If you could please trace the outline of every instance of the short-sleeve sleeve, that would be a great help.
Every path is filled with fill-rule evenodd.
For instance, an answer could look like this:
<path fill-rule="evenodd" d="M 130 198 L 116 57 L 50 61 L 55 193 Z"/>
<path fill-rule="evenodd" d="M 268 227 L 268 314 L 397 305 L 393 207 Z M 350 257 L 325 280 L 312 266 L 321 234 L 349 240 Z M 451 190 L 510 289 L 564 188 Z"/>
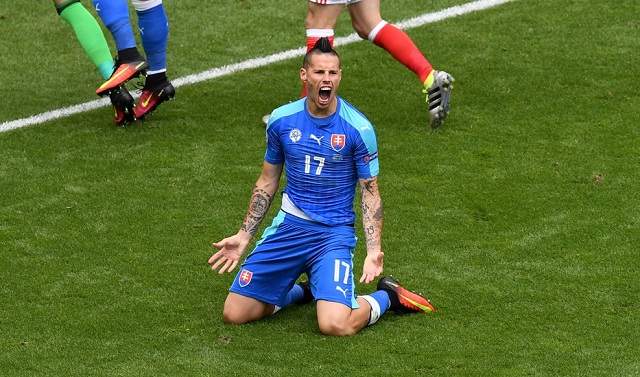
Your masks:
<path fill-rule="evenodd" d="M 367 179 L 378 175 L 379 171 L 378 152 L 376 136 L 373 128 L 370 124 L 369 126 L 358 129 L 358 140 L 355 146 L 354 156 L 358 177 L 360 179 Z"/>
<path fill-rule="evenodd" d="M 266 143 L 267 145 L 264 160 L 272 164 L 280 164 L 284 163 L 284 155 L 281 142 L 279 135 L 279 121 L 275 121 L 267 126 L 266 135 Z"/>

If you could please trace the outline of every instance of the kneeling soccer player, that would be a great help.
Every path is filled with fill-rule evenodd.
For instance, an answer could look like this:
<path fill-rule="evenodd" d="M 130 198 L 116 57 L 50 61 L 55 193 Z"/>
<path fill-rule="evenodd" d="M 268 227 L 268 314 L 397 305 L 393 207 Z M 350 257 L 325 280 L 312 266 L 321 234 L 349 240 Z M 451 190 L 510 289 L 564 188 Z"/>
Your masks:
<path fill-rule="evenodd" d="M 427 299 L 402 287 L 395 279 L 388 277 L 380 279 L 377 290 L 369 295 L 355 296 L 352 255 L 356 245 L 353 204 L 357 181 L 361 186 L 362 213 L 367 252 L 360 282 L 369 283 L 382 273 L 384 255 L 381 249 L 381 236 L 383 221 L 382 204 L 377 182 L 379 168 L 376 136 L 372 125 L 354 106 L 336 95 L 342 77 L 340 59 L 326 38 L 321 38 L 306 55 L 299 75 L 307 88 L 308 96 L 272 111 L 267 128 L 267 147 L 261 174 L 254 187 L 247 214 L 239 232 L 212 245 L 218 250 L 208 261 L 212 269 L 222 273 L 232 271 L 237 265 L 259 224 L 265 216 L 278 188 L 283 169 L 287 178 L 280 211 L 244 262 L 231 287 L 224 305 L 223 318 L 226 323 L 242 324 L 269 316 L 289 304 L 315 300 L 320 331 L 327 335 L 353 335 L 366 326 L 375 323 L 384 312 L 390 308 L 398 313 L 435 311 Z M 309 277 L 308 283 L 294 284 L 303 272 Z"/>

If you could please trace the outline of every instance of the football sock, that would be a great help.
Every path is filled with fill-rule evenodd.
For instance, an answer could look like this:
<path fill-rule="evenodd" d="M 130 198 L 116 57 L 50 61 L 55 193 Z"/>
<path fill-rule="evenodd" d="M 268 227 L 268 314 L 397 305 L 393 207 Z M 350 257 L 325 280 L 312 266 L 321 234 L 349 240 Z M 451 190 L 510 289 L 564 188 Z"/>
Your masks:
<path fill-rule="evenodd" d="M 122 50 L 118 50 L 118 59 L 119 63 L 127 63 L 140 61 L 145 59 L 140 55 L 140 54 L 135 46 L 134 47 L 128 48 Z"/>
<path fill-rule="evenodd" d="M 153 90 L 162 84 L 168 81 L 167 78 L 166 73 L 167 72 L 164 71 L 152 74 L 148 74 L 145 80 L 144 89 L 148 89 Z"/>
<path fill-rule="evenodd" d="M 142 11 L 137 11 L 139 28 L 143 45 L 149 66 L 148 70 L 148 74 L 152 74 L 166 71 L 166 57 L 167 43 L 169 30 L 167 17 L 162 2 L 155 7 Z"/>
<path fill-rule="evenodd" d="M 364 299 L 370 304 L 371 308 L 369 320 L 368 325 L 371 325 L 377 322 L 380 317 L 388 310 L 391 304 L 388 293 L 382 290 L 379 290 L 374 292 L 369 295 L 358 296 Z"/>
<path fill-rule="evenodd" d="M 296 303 L 300 301 L 304 298 L 304 290 L 301 285 L 296 283 L 287 294 L 283 306 L 274 305 L 274 310 L 272 314 L 275 314 L 283 308 L 291 304 Z"/>
<path fill-rule="evenodd" d="M 136 45 L 135 39 L 130 22 L 128 7 L 126 0 L 93 0 L 93 3 L 97 12 L 101 19 L 114 38 L 117 50 L 119 51 L 130 48 L 134 48 Z"/>
<path fill-rule="evenodd" d="M 306 29 L 306 51 L 309 52 L 313 48 L 315 43 L 321 38 L 326 36 L 329 40 L 332 47 L 334 43 L 334 29 Z M 299 97 L 301 98 L 307 95 L 306 87 L 303 82 L 301 90 Z"/>
<path fill-rule="evenodd" d="M 304 296 L 304 291 L 301 285 L 299 284 L 294 284 L 294 285 L 288 293 L 283 306 L 286 306 L 293 303 L 296 303 L 302 300 Z"/>
<path fill-rule="evenodd" d="M 422 83 L 426 85 L 426 81 L 433 68 L 429 62 L 405 32 L 390 24 L 385 21 L 381 21 L 369 34 L 368 39 L 388 52 L 398 61 L 404 65 L 416 74 Z"/>
<path fill-rule="evenodd" d="M 320 38 L 324 37 L 328 38 L 331 45 L 333 47 L 334 39 L 334 29 L 306 29 L 306 51 L 309 52 L 313 48 L 315 44 Z"/>
<path fill-rule="evenodd" d="M 113 59 L 103 33 L 94 17 L 91 15 L 81 3 L 77 2 L 67 5 L 59 11 L 62 18 L 72 27 L 79 42 L 86 54 L 98 69 L 103 79 L 108 79 L 111 75 L 114 69 Z"/>

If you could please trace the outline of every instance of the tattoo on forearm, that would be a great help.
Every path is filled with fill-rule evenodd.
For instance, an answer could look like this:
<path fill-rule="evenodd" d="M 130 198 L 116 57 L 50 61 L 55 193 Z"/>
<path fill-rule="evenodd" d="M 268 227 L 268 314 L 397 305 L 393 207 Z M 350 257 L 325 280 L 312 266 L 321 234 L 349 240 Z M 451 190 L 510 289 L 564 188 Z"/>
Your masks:
<path fill-rule="evenodd" d="M 371 225 L 365 228 L 365 237 L 367 248 L 368 249 L 373 247 L 374 248 L 378 248 L 380 245 L 380 240 L 379 236 L 376 235 L 376 231 L 373 225 Z"/>
<path fill-rule="evenodd" d="M 373 219 L 377 221 L 382 221 L 383 219 L 383 207 L 381 201 L 380 204 L 378 208 L 375 212 L 373 216 Z"/>
<path fill-rule="evenodd" d="M 364 187 L 370 194 L 374 194 L 374 189 L 378 188 L 377 187 L 377 182 L 373 180 L 368 180 L 370 181 L 365 181 L 364 186 Z"/>
<path fill-rule="evenodd" d="M 362 189 L 361 205 L 364 230 L 367 249 L 380 249 L 381 245 L 381 237 L 383 222 L 383 210 L 381 198 L 378 192 L 377 181 L 375 179 L 363 182 Z"/>
<path fill-rule="evenodd" d="M 253 194 L 251 198 L 248 210 L 242 225 L 241 229 L 253 235 L 255 234 L 260 223 L 266 214 L 273 198 L 271 194 L 259 188 L 254 187 Z"/>

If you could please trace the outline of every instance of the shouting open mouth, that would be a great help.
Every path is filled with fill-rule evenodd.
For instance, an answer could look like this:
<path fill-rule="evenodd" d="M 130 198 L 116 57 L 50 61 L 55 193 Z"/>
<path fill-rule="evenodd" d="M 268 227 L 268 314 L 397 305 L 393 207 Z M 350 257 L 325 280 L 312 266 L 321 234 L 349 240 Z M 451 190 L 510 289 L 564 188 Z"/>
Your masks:
<path fill-rule="evenodd" d="M 326 86 L 321 86 L 319 89 L 318 96 L 318 100 L 319 104 L 324 105 L 328 105 L 330 102 L 332 90 L 331 86 L 330 86 L 324 85 Z"/>

